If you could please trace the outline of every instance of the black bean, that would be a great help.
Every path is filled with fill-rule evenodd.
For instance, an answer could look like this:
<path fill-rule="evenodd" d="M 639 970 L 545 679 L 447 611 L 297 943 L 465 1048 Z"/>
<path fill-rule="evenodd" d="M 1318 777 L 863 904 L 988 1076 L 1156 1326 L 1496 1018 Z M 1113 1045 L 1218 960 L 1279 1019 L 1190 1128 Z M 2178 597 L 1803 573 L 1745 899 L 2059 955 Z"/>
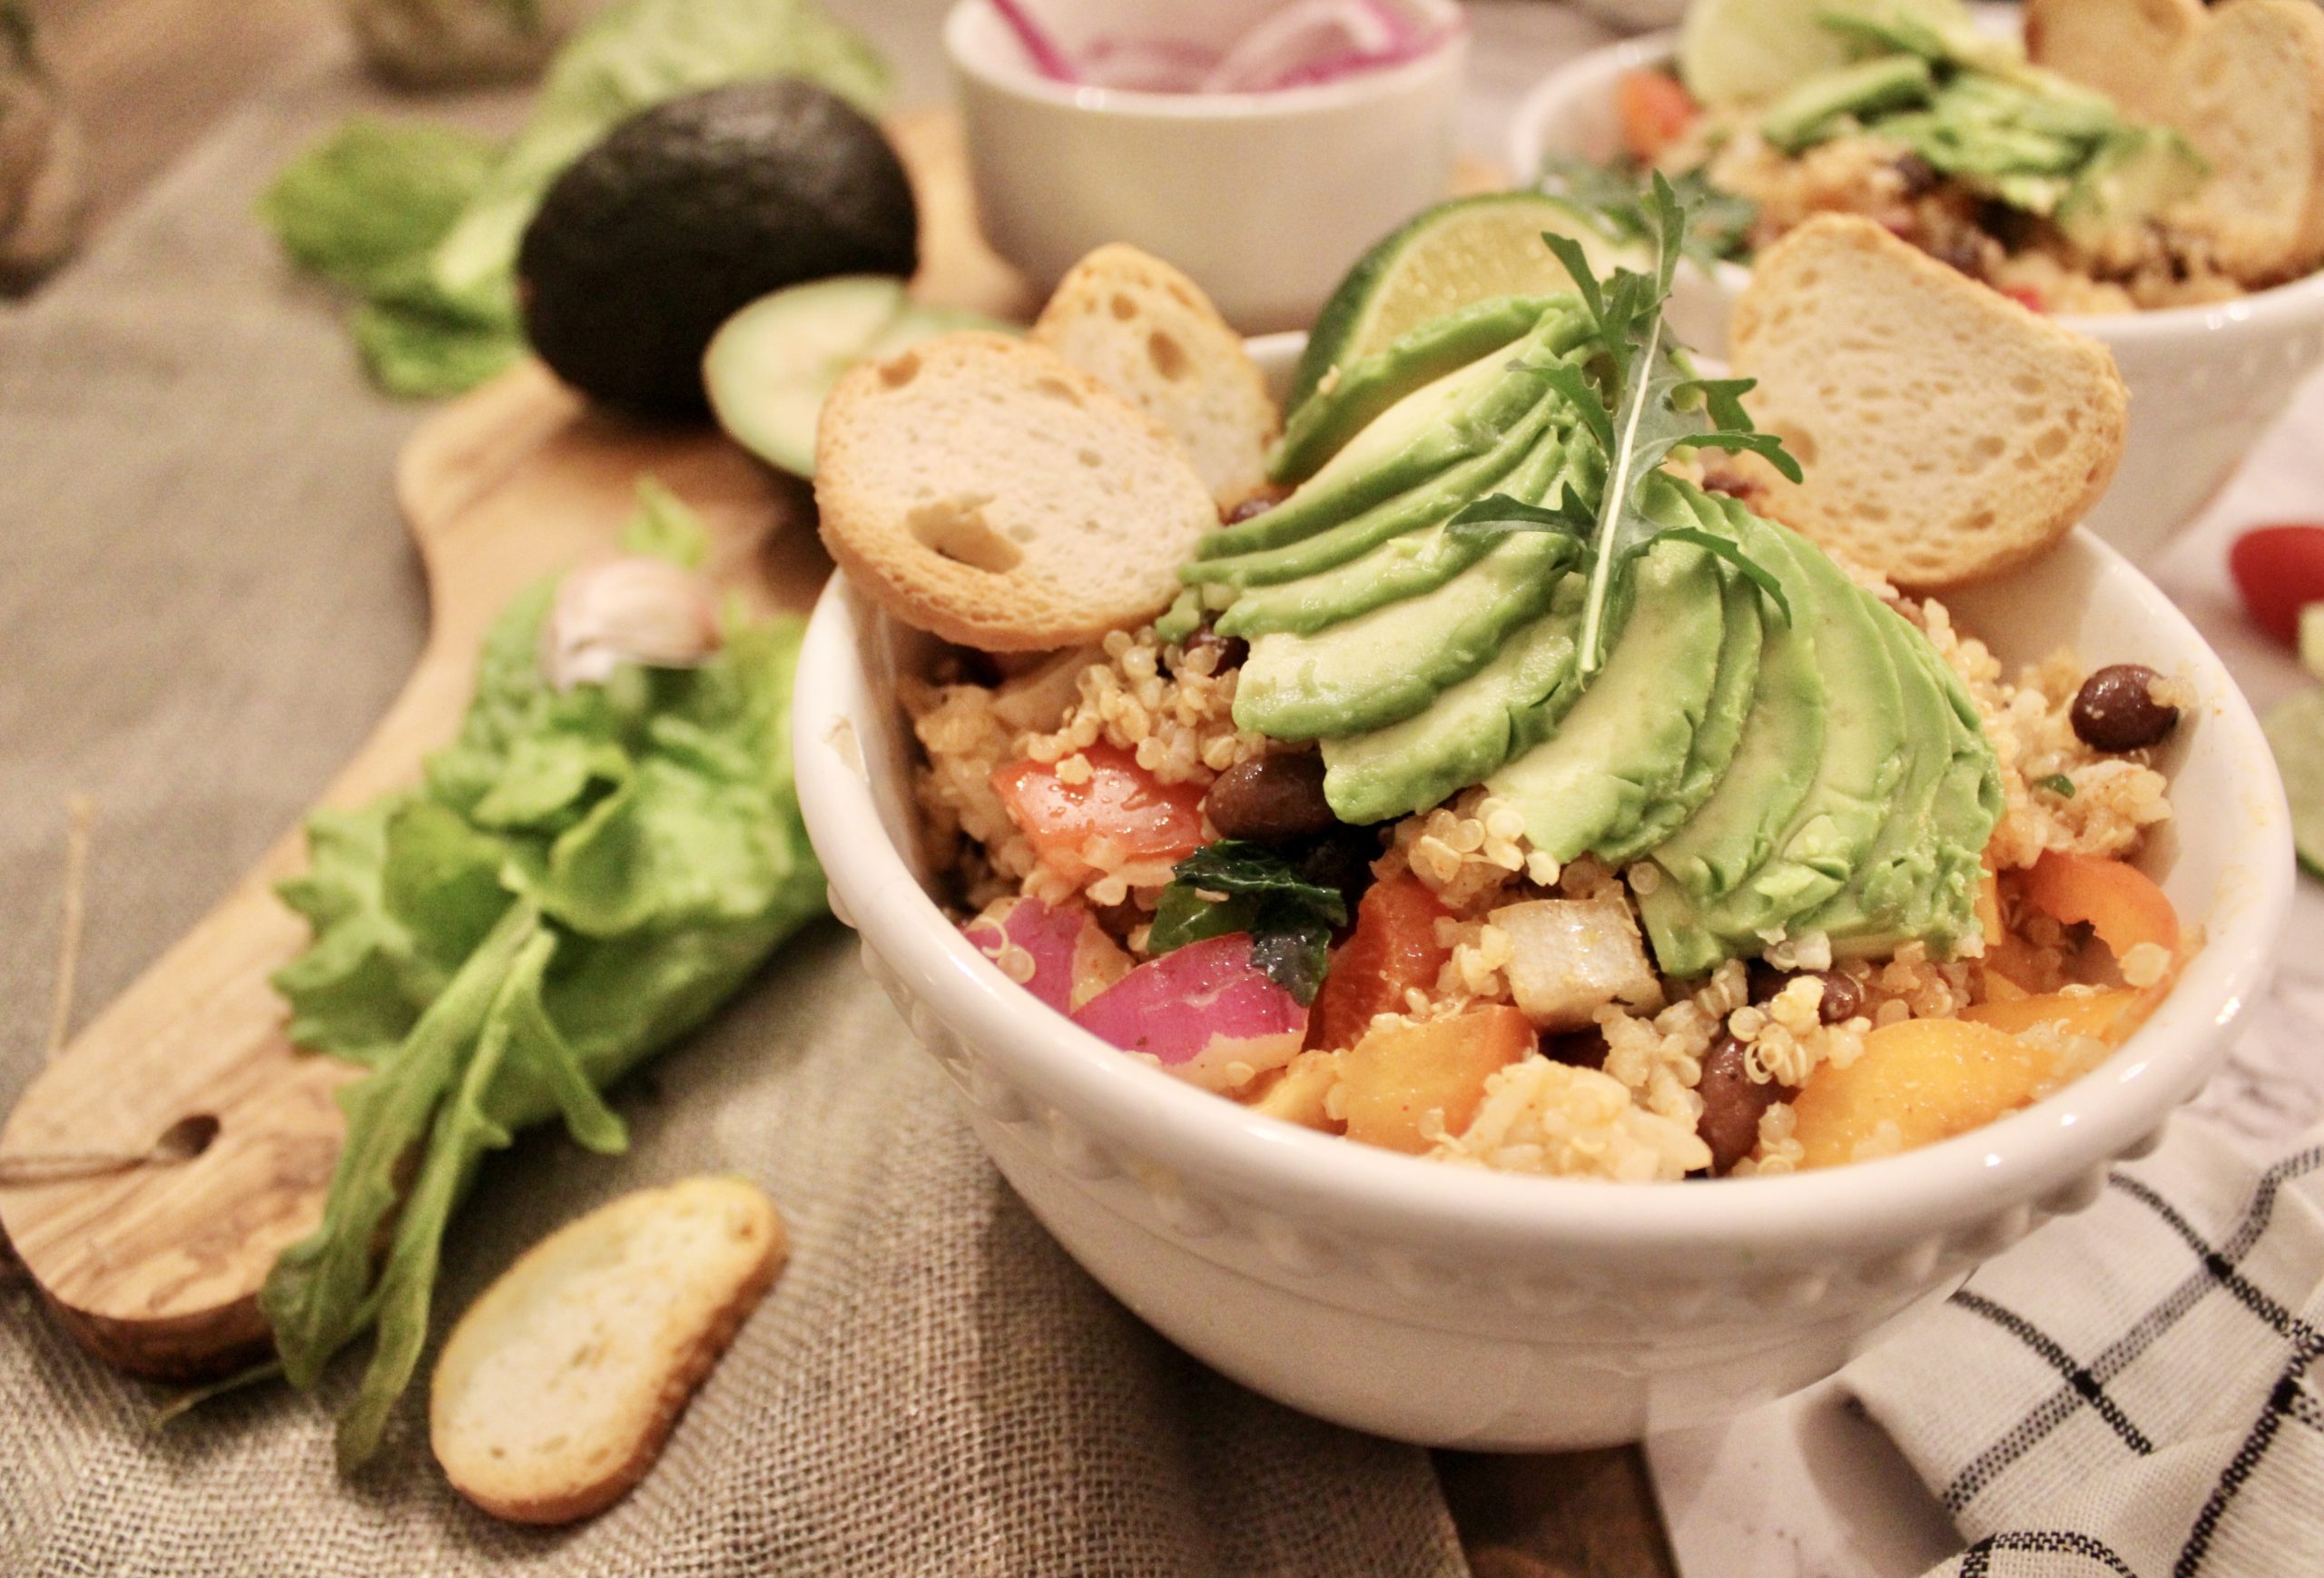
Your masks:
<path fill-rule="evenodd" d="M 2100 751 L 2126 752 L 2153 745 L 2170 735 L 2180 719 L 2179 708 L 2155 699 L 2152 692 L 2161 676 L 2144 665 L 2124 664 L 2102 667 L 2088 676 L 2074 698 L 2070 715 L 2074 733 L 2085 743 Z"/>
<path fill-rule="evenodd" d="M 1865 1006 L 1865 995 L 1862 986 L 1853 978 L 1838 971 L 1822 971 L 1826 990 L 1819 1004 L 1819 1019 L 1827 1025 L 1841 1023 L 1863 1014 Z"/>
<path fill-rule="evenodd" d="M 1324 794 L 1324 764 L 1317 751 L 1277 753 L 1240 763 L 1221 774 L 1209 789 L 1205 807 L 1211 822 L 1223 836 L 1274 843 L 1324 833 L 1338 823 Z"/>
<path fill-rule="evenodd" d="M 1902 182 L 1905 196 L 1918 197 L 1934 189 L 1941 180 L 1940 173 L 1926 160 L 1916 153 L 1906 153 L 1896 159 L 1893 165 Z"/>
<path fill-rule="evenodd" d="M 1216 648 L 1219 654 L 1211 669 L 1212 674 L 1222 674 L 1240 667 L 1248 656 L 1248 643 L 1241 637 L 1221 636 L 1206 624 L 1184 643 L 1184 650 L 1188 653 L 1206 648 Z"/>
<path fill-rule="evenodd" d="M 1290 855 L 1291 861 L 1303 880 L 1340 892 L 1352 920 L 1363 894 L 1374 880 L 1372 863 L 1381 853 L 1381 838 L 1377 829 L 1337 824 Z"/>
<path fill-rule="evenodd" d="M 1942 242 L 1930 250 L 1933 257 L 1970 278 L 1982 281 L 1986 277 L 1983 250 L 1972 239 L 1957 238 Z"/>
<path fill-rule="evenodd" d="M 1697 1131 L 1712 1152 L 1712 1173 L 1722 1177 L 1758 1147 L 1760 1118 L 1777 1100 L 1788 1099 L 1792 1091 L 1769 1080 L 1753 1080 L 1748 1068 L 1745 1044 L 1731 1035 L 1716 1044 L 1705 1059 L 1698 1092 L 1705 1103 Z"/>
<path fill-rule="evenodd" d="M 1860 984 L 1840 971 L 1809 971 L 1826 983 L 1819 1007 L 1819 1018 L 1824 1024 L 1837 1024 L 1862 1013 L 1864 996 Z M 1776 997 L 1797 977 L 1796 973 L 1782 971 L 1760 960 L 1748 965 L 1750 1001 L 1755 1004 L 1765 1004 Z"/>
<path fill-rule="evenodd" d="M 1539 1047 L 1544 1056 L 1555 1061 L 1590 1070 L 1601 1070 L 1610 1050 L 1602 1031 L 1593 1026 L 1590 1029 L 1542 1035 Z"/>
<path fill-rule="evenodd" d="M 1223 514 L 1223 523 L 1229 525 L 1240 524 L 1268 511 L 1282 500 L 1283 494 L 1270 489 L 1263 489 L 1246 497 Z"/>

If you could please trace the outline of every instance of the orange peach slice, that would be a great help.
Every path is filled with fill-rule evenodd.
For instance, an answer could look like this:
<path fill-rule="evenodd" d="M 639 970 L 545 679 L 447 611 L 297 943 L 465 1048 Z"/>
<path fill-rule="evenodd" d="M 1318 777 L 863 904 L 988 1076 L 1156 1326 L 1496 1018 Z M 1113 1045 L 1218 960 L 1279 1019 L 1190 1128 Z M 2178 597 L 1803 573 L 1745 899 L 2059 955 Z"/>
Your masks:
<path fill-rule="evenodd" d="M 1361 1142 L 1418 1155 L 1430 1148 L 1436 1127 L 1427 1121 L 1432 1112 L 1440 1116 L 1443 1132 L 1457 1134 L 1472 1119 L 1492 1073 L 1536 1051 L 1534 1027 L 1517 1008 L 1497 1005 L 1418 1024 L 1395 1023 L 1370 1031 L 1342 1057 L 1340 1071 L 1347 1136 Z"/>

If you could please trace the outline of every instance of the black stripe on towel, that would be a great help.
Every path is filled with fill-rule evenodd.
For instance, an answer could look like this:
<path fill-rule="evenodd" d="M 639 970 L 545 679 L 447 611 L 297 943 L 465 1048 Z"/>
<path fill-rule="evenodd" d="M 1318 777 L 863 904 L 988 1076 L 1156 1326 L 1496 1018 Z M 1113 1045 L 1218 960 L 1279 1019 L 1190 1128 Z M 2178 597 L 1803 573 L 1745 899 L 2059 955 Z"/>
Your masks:
<path fill-rule="evenodd" d="M 2071 1531 L 2009 1531 L 1984 1537 L 1966 1549 L 1959 1571 L 1960 1578 L 1989 1578 L 1992 1554 L 1996 1552 L 2037 1554 L 2065 1554 L 2083 1557 L 2103 1572 L 2123 1578 L 2140 1578 L 2124 1559 L 2102 1541 L 2086 1534 Z"/>

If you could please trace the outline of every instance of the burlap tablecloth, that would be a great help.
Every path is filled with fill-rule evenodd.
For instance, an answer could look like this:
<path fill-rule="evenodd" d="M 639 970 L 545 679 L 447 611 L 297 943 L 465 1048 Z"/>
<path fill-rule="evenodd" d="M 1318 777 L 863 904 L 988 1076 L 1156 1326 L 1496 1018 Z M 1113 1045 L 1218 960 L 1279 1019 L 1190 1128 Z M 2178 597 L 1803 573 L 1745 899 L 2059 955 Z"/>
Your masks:
<path fill-rule="evenodd" d="M 795 1245 L 789 1270 L 692 1405 L 659 1467 L 626 1504 L 568 1533 L 511 1529 L 454 1498 L 429 1461 L 418 1394 L 408 1399 L 380 1464 L 352 1484 L 334 1474 L 326 1403 L 272 1387 L 224 1398 L 157 1435 L 146 1422 L 163 1395 L 80 1356 L 19 1277 L 0 1287 L 0 1573 L 34 1574 L 706 1573 L 1450 1574 L 1466 1571 L 1426 1456 L 1300 1418 L 1211 1375 L 1142 1327 L 1062 1256 L 981 1159 L 931 1067 L 854 966 L 852 938 L 826 922 L 801 939 L 714 1025 L 615 1093 L 635 1137 L 628 1157 L 599 1159 L 541 1132 L 492 1160 L 448 1239 L 438 1326 L 549 1227 L 621 1190 L 691 1172 L 733 1169 L 760 1181 L 783 1207 Z M 44 1059 L 70 794 L 96 803 L 79 994 L 84 1019 L 189 926 L 313 796 L 379 714 L 416 656 L 425 624 L 418 572 L 389 495 L 391 459 L 421 412 L 366 392 L 325 297 L 290 279 L 251 215 L 252 198 L 283 157 L 362 98 L 345 61 L 330 58 L 261 93 L 34 304 L 0 312 L 0 1103 L 12 1100 Z"/>

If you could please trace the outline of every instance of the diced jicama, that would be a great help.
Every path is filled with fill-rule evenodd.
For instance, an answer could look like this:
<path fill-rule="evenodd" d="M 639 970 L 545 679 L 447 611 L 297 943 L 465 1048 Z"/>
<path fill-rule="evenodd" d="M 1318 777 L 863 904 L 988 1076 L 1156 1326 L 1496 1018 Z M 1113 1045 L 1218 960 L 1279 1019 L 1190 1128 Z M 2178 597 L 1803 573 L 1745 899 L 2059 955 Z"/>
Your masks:
<path fill-rule="evenodd" d="M 1597 1009 L 1617 1001 L 1641 1008 L 1659 1004 L 1659 985 L 1630 909 L 1617 897 L 1587 900 L 1540 900 L 1507 906 L 1491 912 L 1490 922 L 1507 935 L 1512 953 L 1505 971 L 1517 1004 L 1536 1027 L 1551 1032 L 1588 1028 Z"/>
<path fill-rule="evenodd" d="M 1284 1066 L 1301 1050 L 1308 1011 L 1294 996 L 1250 963 L 1251 937 L 1238 932 L 1189 944 L 1139 965 L 1074 1013 L 1075 1022 L 1118 1048 L 1153 1057 L 1170 1073 L 1207 1090 L 1223 1092 L 1247 1086 L 1258 1075 Z"/>
<path fill-rule="evenodd" d="M 999 900 L 962 928 L 969 940 L 1006 974 L 1059 1012 L 1071 1013 L 1130 971 L 1130 960 L 1085 910 L 1074 905 L 1051 906 L 1031 897 Z"/>

